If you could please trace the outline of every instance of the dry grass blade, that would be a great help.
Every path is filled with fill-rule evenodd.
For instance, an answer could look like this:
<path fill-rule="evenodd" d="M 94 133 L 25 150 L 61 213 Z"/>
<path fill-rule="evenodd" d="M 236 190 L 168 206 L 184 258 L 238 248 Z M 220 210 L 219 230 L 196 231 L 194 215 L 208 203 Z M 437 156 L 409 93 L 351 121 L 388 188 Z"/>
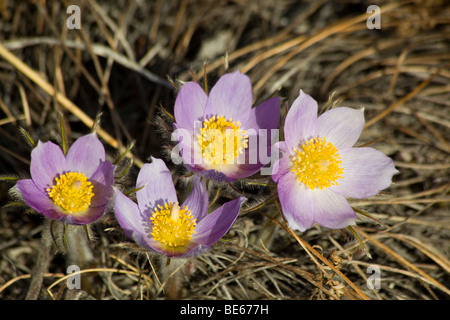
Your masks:
<path fill-rule="evenodd" d="M 424 81 L 421 83 L 413 90 L 405 96 L 394 103 L 392 104 L 375 117 L 366 122 L 365 127 L 366 128 L 371 126 L 375 123 L 381 119 L 385 117 L 395 109 L 402 105 L 415 96 L 421 91 L 429 85 L 435 76 L 439 73 L 441 69 L 439 69 Z"/>
<path fill-rule="evenodd" d="M 20 280 L 27 279 L 31 278 L 33 276 L 30 274 L 25 274 L 21 275 L 11 279 L 5 283 L 0 287 L 0 294 L 16 282 Z M 61 278 L 65 276 L 65 274 L 58 274 L 48 273 L 44 273 L 43 276 L 45 278 L 54 277 Z"/>
<path fill-rule="evenodd" d="M 450 289 L 430 276 L 405 258 L 388 247 L 379 241 L 374 237 L 360 230 L 360 232 L 365 238 L 378 247 L 400 264 L 411 271 L 415 272 L 426 280 L 430 284 L 450 295 Z"/>
<path fill-rule="evenodd" d="M 291 229 L 287 226 L 275 220 L 271 220 L 275 223 L 280 226 L 292 235 L 296 240 L 308 254 L 314 259 L 314 257 L 318 258 L 319 260 L 330 268 L 338 275 L 351 287 L 355 290 L 360 299 L 366 300 L 370 300 L 362 291 L 339 270 L 327 259 L 321 254 L 301 238 Z"/>
<path fill-rule="evenodd" d="M 104 300 L 181 298 L 219 300 L 265 299 L 269 300 L 443 299 L 449 299 L 448 277 L 450 268 L 448 238 L 450 227 L 449 211 L 450 85 L 450 19 L 450 7 L 442 0 L 421 2 L 397 0 L 380 5 L 381 29 L 369 27 L 369 2 L 342 1 L 209 1 L 67 1 L 24 1 L 0 0 L 0 270 L 0 293 L 2 299 L 26 299 L 27 293 L 40 299 L 81 299 L 73 290 L 66 290 L 65 282 L 69 275 L 58 273 L 82 258 L 80 254 L 58 255 L 52 250 L 48 257 L 48 273 L 37 257 L 41 247 L 42 216 L 33 212 L 10 190 L 18 180 L 30 176 L 30 153 L 39 140 L 70 146 L 83 134 L 95 130 L 103 141 L 108 159 L 116 165 L 116 186 L 135 201 L 137 176 L 142 165 L 152 157 L 164 159 L 170 168 L 180 200 L 189 196 L 191 176 L 184 166 L 173 163 L 170 158 L 175 142 L 171 140 L 177 93 L 183 83 L 193 80 L 208 94 L 212 94 L 216 82 L 223 73 L 239 70 L 250 77 L 255 106 L 276 95 L 281 97 L 280 140 L 284 140 L 283 124 L 287 112 L 301 89 L 317 100 L 320 112 L 338 107 L 363 108 L 367 124 L 355 146 L 374 148 L 392 158 L 399 173 L 394 176 L 392 185 L 376 196 L 365 199 L 347 199 L 357 213 L 356 228 L 331 230 L 316 224 L 300 234 L 286 226 L 278 200 L 277 185 L 269 176 L 256 175 L 230 184 L 208 184 L 210 212 L 240 194 L 248 198 L 233 226 L 224 238 L 203 255 L 186 261 L 170 272 L 157 254 L 140 247 L 127 237 L 110 209 L 92 229 L 90 262 L 80 266 L 84 298 Z M 383 272 L 382 287 L 376 291 L 368 287 L 369 273 L 364 269 L 376 264 Z M 67 22 L 76 17 L 66 11 L 71 3 L 81 8 L 80 29 L 71 29 Z"/>
<path fill-rule="evenodd" d="M 386 233 L 385 235 L 408 243 L 417 248 L 421 252 L 428 256 L 440 266 L 448 273 L 450 274 L 450 262 L 447 257 L 440 253 L 434 248 L 420 240 L 415 237 L 410 236 L 401 234 Z"/>
<path fill-rule="evenodd" d="M 335 25 L 325 28 L 318 33 L 306 39 L 299 45 L 285 56 L 280 59 L 273 67 L 269 69 L 261 79 L 260 78 L 253 88 L 255 92 L 258 92 L 268 80 L 274 74 L 290 60 L 297 55 L 306 49 L 315 44 L 323 40 L 332 35 L 342 32 L 358 23 L 367 19 L 367 14 L 363 14 L 357 17 L 348 19 L 338 23 Z M 392 3 L 381 8 L 382 12 L 387 12 L 401 6 L 401 3 Z"/>
<path fill-rule="evenodd" d="M 71 273 L 62 277 L 56 281 L 51 284 L 47 289 L 48 294 L 49 294 L 52 299 L 55 299 L 51 289 L 60 283 L 64 281 L 66 281 L 70 278 L 80 274 L 89 273 L 95 273 L 106 272 L 122 274 L 128 274 L 138 276 L 140 274 L 134 271 L 133 271 L 109 268 L 92 268 L 90 269 L 85 269 Z"/>
<path fill-rule="evenodd" d="M 56 91 L 54 87 L 40 76 L 39 74 L 29 67 L 8 50 L 0 43 L 0 55 L 9 62 L 21 72 L 25 74 L 28 78 L 34 82 L 48 94 L 55 97 L 58 102 L 66 109 L 73 114 L 88 127 L 92 127 L 95 121 L 91 118 L 60 92 Z M 118 141 L 105 131 L 103 129 L 99 128 L 97 132 L 101 138 L 105 140 L 111 146 L 118 149 L 123 152 L 124 148 L 120 148 Z M 128 153 L 127 156 L 133 158 L 137 166 L 142 167 L 143 163 L 139 158 L 134 157 L 132 153 Z"/>

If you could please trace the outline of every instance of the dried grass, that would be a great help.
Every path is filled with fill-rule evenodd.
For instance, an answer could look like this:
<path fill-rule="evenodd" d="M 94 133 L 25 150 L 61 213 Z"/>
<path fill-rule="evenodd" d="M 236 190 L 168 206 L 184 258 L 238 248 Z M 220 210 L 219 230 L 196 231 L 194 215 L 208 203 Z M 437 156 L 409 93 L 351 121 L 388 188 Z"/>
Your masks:
<path fill-rule="evenodd" d="M 73 141 L 97 124 L 96 117 L 100 111 L 102 116 L 98 132 L 112 158 L 136 141 L 127 161 L 133 161 L 125 186 L 132 187 L 138 169 L 150 155 L 161 158 L 165 144 L 157 125 L 166 118 L 160 107 L 172 113 L 177 82 L 195 79 L 207 88 L 225 71 L 239 69 L 249 75 L 253 83 L 255 102 L 277 94 L 292 103 L 301 88 L 325 106 L 331 95 L 336 106 L 365 107 L 366 127 L 358 144 L 372 146 L 393 158 L 400 173 L 390 188 L 376 197 L 352 202 L 360 218 L 354 232 L 327 229 L 317 226 L 301 234 L 293 232 L 284 224 L 273 185 L 262 179 L 254 181 L 251 190 L 236 184 L 228 187 L 228 192 L 239 192 L 253 197 L 227 236 L 208 253 L 193 260 L 166 262 L 146 252 L 135 253 L 137 248 L 125 238 L 111 213 L 93 229 L 96 239 L 93 248 L 78 238 L 81 249 L 61 255 L 39 235 L 49 226 L 38 215 L 28 214 L 25 208 L 12 205 L 8 193 L 13 181 L 0 184 L 0 247 L 0 299 L 157 299 L 178 298 L 203 299 L 448 299 L 450 295 L 450 217 L 449 213 L 450 93 L 450 7 L 442 1 L 394 1 L 382 5 L 381 30 L 369 30 L 366 26 L 368 2 L 336 1 L 229 1 L 124 1 L 70 1 L 82 9 L 82 30 L 70 30 L 65 27 L 67 1 L 0 1 L 0 172 L 6 176 L 27 176 L 30 148 L 24 141 L 18 126 L 25 128 L 33 139 L 60 141 L 59 113 L 63 113 L 68 140 Z M 74 263 L 81 267 L 82 290 L 67 290 L 66 267 Z M 381 290 L 367 288 L 368 267 L 374 265 L 381 269 Z M 210 198 L 219 201 L 225 190 L 220 190 Z M 181 170 L 172 168 L 177 182 Z M 282 109 L 283 116 L 287 111 L 286 103 Z"/>

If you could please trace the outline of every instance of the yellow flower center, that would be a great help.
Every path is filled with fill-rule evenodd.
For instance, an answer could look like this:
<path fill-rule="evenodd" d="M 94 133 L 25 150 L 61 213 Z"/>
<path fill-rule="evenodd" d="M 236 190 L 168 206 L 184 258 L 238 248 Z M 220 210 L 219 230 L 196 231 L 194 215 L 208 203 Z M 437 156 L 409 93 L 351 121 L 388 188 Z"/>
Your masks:
<path fill-rule="evenodd" d="M 55 178 L 56 182 L 52 188 L 47 188 L 48 195 L 52 199 L 53 203 L 64 209 L 69 214 L 79 213 L 87 210 L 91 202 L 91 200 L 94 195 L 92 191 L 93 187 L 92 183 L 88 181 L 84 173 L 73 172 L 72 171 Z"/>
<path fill-rule="evenodd" d="M 165 203 L 164 206 L 158 205 L 155 209 L 150 219 L 153 224 L 152 233 L 153 239 L 167 246 L 173 247 L 184 246 L 192 237 L 193 233 L 195 233 L 196 219 L 195 220 L 187 206 L 180 208 L 178 204 L 170 202 L 170 204 Z"/>
<path fill-rule="evenodd" d="M 209 164 L 215 164 L 232 163 L 248 146 L 248 136 L 246 131 L 239 129 L 241 125 L 239 121 L 235 122 L 231 119 L 227 120 L 222 116 L 215 116 L 203 121 L 203 126 L 197 138 L 202 150 L 203 159 Z"/>
<path fill-rule="evenodd" d="M 299 149 L 293 148 L 295 154 L 293 157 L 293 168 L 290 170 L 298 176 L 298 180 L 304 184 L 309 189 L 313 189 L 317 187 L 320 189 L 328 188 L 332 185 L 337 185 L 337 178 L 343 178 L 343 169 L 340 165 L 342 162 L 338 153 L 338 149 L 324 138 L 319 138 L 315 137 L 302 144 Z"/>

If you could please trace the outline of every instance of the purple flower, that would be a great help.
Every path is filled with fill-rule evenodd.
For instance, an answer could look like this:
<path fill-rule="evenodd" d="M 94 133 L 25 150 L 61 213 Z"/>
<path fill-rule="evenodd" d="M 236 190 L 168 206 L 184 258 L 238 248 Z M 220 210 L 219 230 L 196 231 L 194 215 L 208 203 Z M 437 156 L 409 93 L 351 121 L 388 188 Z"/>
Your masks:
<path fill-rule="evenodd" d="M 343 228 L 354 223 L 356 216 L 345 197 L 361 199 L 376 195 L 382 190 L 390 186 L 393 175 L 398 172 L 395 168 L 391 159 L 375 149 L 366 147 L 353 148 L 365 126 L 363 111 L 344 107 L 336 108 L 317 116 L 318 107 L 316 101 L 301 90 L 300 95 L 293 103 L 285 119 L 284 132 L 285 141 L 278 143 L 278 147 L 285 153 L 278 164 L 278 170 L 271 176 L 277 184 L 278 194 L 284 215 L 291 228 L 302 231 L 311 227 L 315 222 L 327 228 L 336 229 Z"/>
<path fill-rule="evenodd" d="M 59 146 L 51 142 L 39 142 L 31 153 L 31 160 L 30 169 L 31 179 L 23 179 L 18 181 L 15 188 L 22 196 L 26 203 L 33 209 L 52 220 L 60 220 L 66 223 L 77 225 L 83 225 L 94 222 L 103 216 L 107 208 L 108 203 L 112 195 L 112 187 L 114 183 L 114 166 L 109 161 L 105 161 L 105 149 L 95 133 L 91 133 L 76 140 L 65 155 Z"/>
<path fill-rule="evenodd" d="M 136 192 L 137 204 L 114 187 L 115 193 L 114 205 L 116 217 L 126 236 L 133 240 L 143 248 L 164 254 L 169 257 L 182 257 L 199 255 L 223 237 L 235 221 L 245 198 L 241 197 L 226 203 L 208 215 L 208 194 L 204 181 L 200 181 L 199 177 L 194 177 L 192 191 L 181 206 L 179 205 L 176 192 L 170 172 L 161 159 L 152 158 L 152 162 L 144 165 L 138 174 L 136 186 L 139 190 Z"/>
<path fill-rule="evenodd" d="M 195 173 L 199 173 L 211 179 L 227 181 L 248 177 L 260 170 L 268 161 L 262 159 L 261 154 L 265 153 L 262 157 L 270 157 L 270 129 L 278 129 L 280 108 L 280 100 L 277 96 L 252 109 L 253 99 L 251 82 L 248 76 L 237 71 L 222 76 L 211 90 L 208 96 L 196 82 L 186 82 L 179 92 L 174 106 L 175 128 L 174 137 L 180 142 L 178 146 L 185 165 Z M 263 133 L 265 140 L 260 137 Z"/>

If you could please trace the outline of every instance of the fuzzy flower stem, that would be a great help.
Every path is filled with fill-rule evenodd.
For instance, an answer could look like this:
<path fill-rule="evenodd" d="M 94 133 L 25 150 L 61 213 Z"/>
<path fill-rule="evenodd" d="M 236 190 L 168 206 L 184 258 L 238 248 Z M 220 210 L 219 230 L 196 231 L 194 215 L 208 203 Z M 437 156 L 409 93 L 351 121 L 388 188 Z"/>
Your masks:
<path fill-rule="evenodd" d="M 83 225 L 83 229 L 85 233 L 87 240 L 89 244 L 90 245 L 92 246 L 93 244 L 90 237 L 88 227 L 87 225 Z"/>
<path fill-rule="evenodd" d="M 52 238 L 54 244 L 57 245 L 56 239 L 54 234 L 54 230 L 55 220 L 51 220 L 50 223 L 49 229 L 51 238 Z"/>
<path fill-rule="evenodd" d="M 172 259 L 169 257 L 161 256 L 161 262 L 163 273 L 162 275 L 163 285 L 166 295 L 170 299 L 179 299 L 183 298 L 182 282 L 183 270 L 186 260 L 184 259 Z"/>
<path fill-rule="evenodd" d="M 51 258 L 51 243 L 50 239 L 46 237 L 41 237 L 41 243 L 37 258 L 36 263 L 33 268 L 31 278 L 31 282 L 25 300 L 36 300 L 38 299 L 43 280 L 43 275 L 47 272 L 48 268 Z"/>
<path fill-rule="evenodd" d="M 65 223 L 63 223 L 63 241 L 65 250 L 69 249 L 68 248 L 67 241 L 67 235 L 68 225 L 67 227 Z"/>

